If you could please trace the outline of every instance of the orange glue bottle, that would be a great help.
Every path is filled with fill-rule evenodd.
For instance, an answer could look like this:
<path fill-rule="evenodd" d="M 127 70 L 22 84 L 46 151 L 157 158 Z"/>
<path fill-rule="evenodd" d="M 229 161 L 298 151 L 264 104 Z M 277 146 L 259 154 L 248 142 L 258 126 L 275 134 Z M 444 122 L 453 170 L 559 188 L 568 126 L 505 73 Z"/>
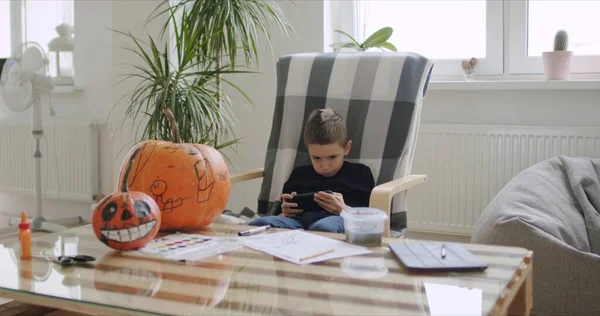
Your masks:
<path fill-rule="evenodd" d="M 19 231 L 19 237 L 21 249 L 21 259 L 27 259 L 31 258 L 32 254 L 31 249 L 31 234 L 30 225 L 27 221 L 26 213 L 22 211 L 21 216 L 21 221 L 18 225 Z"/>

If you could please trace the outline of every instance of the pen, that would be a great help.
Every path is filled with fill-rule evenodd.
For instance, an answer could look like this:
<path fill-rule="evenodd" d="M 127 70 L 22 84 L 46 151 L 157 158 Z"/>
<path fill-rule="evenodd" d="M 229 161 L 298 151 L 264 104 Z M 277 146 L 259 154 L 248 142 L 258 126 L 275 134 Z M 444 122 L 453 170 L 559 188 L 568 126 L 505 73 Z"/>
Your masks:
<path fill-rule="evenodd" d="M 271 227 L 267 225 L 268 226 L 263 226 L 256 228 L 244 231 L 238 233 L 238 236 L 247 236 L 256 233 L 265 231 Z"/>
<path fill-rule="evenodd" d="M 446 249 L 444 244 L 442 244 L 441 249 L 441 257 L 443 260 L 446 256 Z"/>

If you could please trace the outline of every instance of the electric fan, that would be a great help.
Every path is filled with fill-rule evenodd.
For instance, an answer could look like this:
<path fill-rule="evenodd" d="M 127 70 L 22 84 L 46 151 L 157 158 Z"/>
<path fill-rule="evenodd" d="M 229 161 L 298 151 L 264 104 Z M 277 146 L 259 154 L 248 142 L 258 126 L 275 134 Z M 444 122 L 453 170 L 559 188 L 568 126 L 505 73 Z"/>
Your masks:
<path fill-rule="evenodd" d="M 42 125 L 41 100 L 42 95 L 50 92 L 54 87 L 54 83 L 51 77 L 47 75 L 47 60 L 43 50 L 38 43 L 28 42 L 23 45 L 25 49 L 19 58 L 9 58 L 5 63 L 1 73 L 0 82 L 4 95 L 5 103 L 10 111 L 21 112 L 31 108 L 31 132 L 35 141 L 34 162 L 34 190 L 36 203 L 35 216 L 31 221 L 31 229 L 55 232 L 68 228 L 46 221 L 42 215 L 41 161 L 40 140 L 44 135 Z M 21 218 L 9 218 L 9 226 L 17 226 Z M 77 220 L 81 223 L 82 219 L 78 216 Z M 54 221 L 62 221 L 66 219 L 58 219 Z"/>

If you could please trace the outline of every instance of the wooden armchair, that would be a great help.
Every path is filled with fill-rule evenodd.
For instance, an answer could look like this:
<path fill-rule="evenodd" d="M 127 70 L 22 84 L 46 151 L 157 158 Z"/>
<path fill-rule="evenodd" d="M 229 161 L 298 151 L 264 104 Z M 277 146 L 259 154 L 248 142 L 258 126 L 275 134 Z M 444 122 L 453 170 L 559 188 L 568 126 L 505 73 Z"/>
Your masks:
<path fill-rule="evenodd" d="M 307 116 L 315 109 L 328 107 L 345 116 L 349 138 L 354 142 L 346 161 L 359 162 L 369 166 L 374 176 L 376 186 L 370 197 L 370 206 L 385 211 L 388 215 L 385 231 L 385 236 L 399 237 L 406 226 L 406 217 L 402 216 L 406 209 L 407 189 L 426 181 L 426 175 L 410 175 L 417 138 L 422 104 L 433 65 L 431 60 L 414 53 L 376 52 L 352 52 L 348 53 L 317 53 L 295 54 L 281 57 L 277 64 L 277 92 L 271 130 L 264 167 L 232 176 L 232 183 L 263 177 L 258 200 L 258 213 L 263 215 L 272 214 L 278 203 L 283 186 L 295 166 L 310 164 L 310 158 L 302 137 Z"/>

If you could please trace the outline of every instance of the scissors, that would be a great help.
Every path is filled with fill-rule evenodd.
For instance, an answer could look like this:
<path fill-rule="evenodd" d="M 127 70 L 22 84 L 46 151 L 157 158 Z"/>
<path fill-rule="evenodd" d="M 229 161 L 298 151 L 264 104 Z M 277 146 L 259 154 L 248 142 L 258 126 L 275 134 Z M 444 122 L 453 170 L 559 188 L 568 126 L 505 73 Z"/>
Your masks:
<path fill-rule="evenodd" d="M 90 256 L 86 255 L 77 255 L 73 256 L 36 256 L 37 258 L 46 259 L 50 259 L 55 262 L 61 265 L 62 266 L 71 266 L 71 265 L 84 263 L 91 262 L 96 260 L 95 257 Z"/>

